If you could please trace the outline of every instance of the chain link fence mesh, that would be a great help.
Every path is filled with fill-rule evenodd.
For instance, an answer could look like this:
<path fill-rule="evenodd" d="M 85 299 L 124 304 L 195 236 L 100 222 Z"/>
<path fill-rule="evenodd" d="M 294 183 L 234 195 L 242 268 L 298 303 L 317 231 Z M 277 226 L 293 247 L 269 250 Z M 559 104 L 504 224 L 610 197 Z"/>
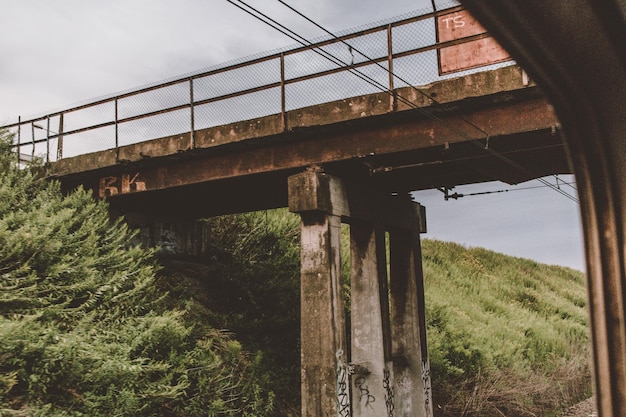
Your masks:
<path fill-rule="evenodd" d="M 444 79 L 513 64 L 509 61 L 475 69 L 443 75 L 439 75 L 435 15 L 432 11 L 420 11 L 341 34 L 338 39 L 327 37 L 314 46 L 290 48 L 256 56 L 248 61 L 242 59 L 227 65 L 192 73 L 182 77 L 103 99 L 35 119 L 5 125 L 15 134 L 16 149 L 22 154 L 52 162 L 59 157 L 69 157 L 163 137 L 185 134 L 202 129 L 258 118 L 328 102 L 409 86 L 422 86 Z M 436 0 L 432 3 L 438 11 L 458 6 L 458 1 Z M 393 57 L 393 84 L 390 84 L 389 56 Z"/>

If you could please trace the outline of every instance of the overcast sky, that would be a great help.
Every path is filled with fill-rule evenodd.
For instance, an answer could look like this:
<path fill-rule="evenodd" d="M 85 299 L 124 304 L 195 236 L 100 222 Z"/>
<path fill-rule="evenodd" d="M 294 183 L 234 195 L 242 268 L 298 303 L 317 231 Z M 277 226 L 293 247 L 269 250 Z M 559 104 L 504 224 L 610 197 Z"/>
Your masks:
<path fill-rule="evenodd" d="M 293 41 L 254 19 L 224 0 L 4 0 L 0 20 L 0 123 L 60 109 L 81 101 L 143 85 L 258 53 L 291 45 Z M 445 202 L 439 190 L 415 193 L 416 199 L 427 207 L 429 232 L 425 237 L 456 241 L 469 246 L 481 246 L 516 256 L 583 269 L 581 236 L 577 204 L 546 187 L 470 197 Z M 291 5 L 334 32 L 355 27 L 429 7 L 431 0 L 315 0 L 287 0 Z M 324 34 L 274 0 L 250 0 L 251 4 L 282 23 L 309 38 L 319 37 Z M 463 193 L 516 189 L 539 185 L 536 181 L 514 187 L 498 183 L 459 187 L 456 191 Z M 573 189 L 563 186 L 569 193 L 575 193 Z"/>

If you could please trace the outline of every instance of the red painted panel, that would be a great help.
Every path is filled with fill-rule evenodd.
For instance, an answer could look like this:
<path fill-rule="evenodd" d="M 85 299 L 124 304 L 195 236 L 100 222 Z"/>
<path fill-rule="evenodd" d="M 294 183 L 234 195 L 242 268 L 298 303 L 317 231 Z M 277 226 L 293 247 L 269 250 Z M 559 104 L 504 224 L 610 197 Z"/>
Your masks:
<path fill-rule="evenodd" d="M 492 37 L 488 37 L 439 49 L 439 71 L 441 75 L 502 62 L 511 59 L 508 53 Z M 437 26 L 439 41 L 444 42 L 451 41 L 485 33 L 486 31 L 465 9 L 457 12 L 449 13 L 438 17 Z"/>

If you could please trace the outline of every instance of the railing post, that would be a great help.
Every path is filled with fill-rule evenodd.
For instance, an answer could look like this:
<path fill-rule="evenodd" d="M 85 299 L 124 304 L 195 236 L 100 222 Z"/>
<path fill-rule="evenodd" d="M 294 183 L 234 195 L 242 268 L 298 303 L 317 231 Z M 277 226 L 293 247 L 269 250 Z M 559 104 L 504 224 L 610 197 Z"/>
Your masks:
<path fill-rule="evenodd" d="M 50 163 L 50 117 L 48 114 L 47 118 L 46 131 L 46 163 Z"/>
<path fill-rule="evenodd" d="M 16 151 L 17 157 L 17 162 L 18 166 L 20 162 L 21 144 L 21 116 L 18 116 L 18 129 L 17 148 L 17 153 Z"/>
<path fill-rule="evenodd" d="M 280 81 L 281 95 L 281 109 L 282 125 L 283 131 L 288 131 L 288 122 L 286 112 L 286 95 L 285 74 L 285 70 L 284 53 L 281 53 L 280 58 L 280 75 L 281 77 Z"/>
<path fill-rule="evenodd" d="M 58 138 L 57 145 L 57 161 L 63 158 L 63 142 L 64 120 L 64 113 L 60 113 L 59 118 Z"/>
<path fill-rule="evenodd" d="M 393 58 L 393 53 L 392 30 L 392 26 L 390 23 L 387 27 L 387 36 L 388 58 L 388 69 L 389 81 L 390 103 L 389 110 L 393 111 L 397 110 L 397 94 L 394 88 Z"/>
<path fill-rule="evenodd" d="M 115 98 L 114 102 L 115 134 L 115 144 L 116 156 L 116 160 L 119 160 L 119 129 L 118 118 L 119 120 L 118 113 L 118 103 L 119 99 Z"/>
<path fill-rule="evenodd" d="M 195 149 L 195 115 L 194 98 L 194 94 L 193 77 L 190 77 L 189 82 L 190 109 L 190 149 Z"/>
<path fill-rule="evenodd" d="M 32 145 L 31 154 L 31 160 L 34 160 L 35 150 L 35 123 L 33 120 L 31 123 L 31 141 Z"/>

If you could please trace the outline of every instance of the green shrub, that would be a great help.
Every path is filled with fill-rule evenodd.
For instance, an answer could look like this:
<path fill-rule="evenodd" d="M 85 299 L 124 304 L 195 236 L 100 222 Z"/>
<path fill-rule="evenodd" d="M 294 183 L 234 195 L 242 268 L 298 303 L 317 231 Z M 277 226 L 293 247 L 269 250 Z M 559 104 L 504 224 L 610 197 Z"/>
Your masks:
<path fill-rule="evenodd" d="M 283 209 L 269 211 L 217 217 L 206 221 L 214 243 L 209 263 L 204 271 L 194 274 L 203 286 L 201 290 L 207 297 L 201 302 L 212 311 L 214 326 L 231 330 L 242 343 L 246 350 L 258 352 L 259 374 L 276 395 L 278 414 L 283 415 L 299 412 L 300 390 L 300 238 L 299 217 Z"/>
<path fill-rule="evenodd" d="M 63 197 L 56 182 L 43 180 L 34 170 L 15 168 L 10 150 L 10 137 L 2 132 L 0 146 L 0 415 L 63 416 L 269 416 L 273 408 L 273 394 L 262 388 L 257 371 L 260 365 L 243 351 L 240 344 L 228 335 L 205 326 L 197 329 L 186 306 L 192 306 L 191 302 L 176 300 L 177 310 L 166 310 L 169 295 L 158 290 L 157 270 L 152 251 L 129 245 L 134 235 L 121 220 L 110 222 L 106 205 L 81 189 Z"/>

